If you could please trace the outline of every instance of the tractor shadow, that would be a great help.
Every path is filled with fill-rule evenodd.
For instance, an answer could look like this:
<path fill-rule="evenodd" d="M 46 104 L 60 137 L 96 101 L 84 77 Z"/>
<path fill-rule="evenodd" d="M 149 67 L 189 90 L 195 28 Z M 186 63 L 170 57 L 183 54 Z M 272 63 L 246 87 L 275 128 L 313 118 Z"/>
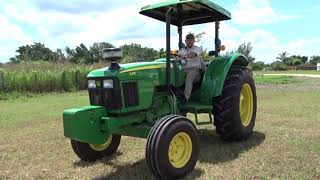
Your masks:
<path fill-rule="evenodd" d="M 119 165 L 118 163 L 106 162 L 105 165 L 108 166 L 112 166 L 115 170 L 111 173 L 103 175 L 98 176 L 93 178 L 95 180 L 108 180 L 112 179 L 123 180 L 129 180 L 127 179 L 134 180 L 157 180 L 151 173 L 145 160 L 146 159 L 142 159 L 138 161 L 131 164 L 125 164 Z M 195 179 L 199 177 L 203 174 L 203 170 L 199 169 L 200 168 L 195 168 L 192 172 L 188 174 L 186 178 L 189 179 Z"/>
<path fill-rule="evenodd" d="M 238 158 L 240 154 L 245 152 L 255 147 L 260 145 L 265 139 L 265 134 L 258 132 L 253 132 L 252 136 L 247 140 L 242 142 L 234 143 L 223 142 L 213 129 L 200 129 L 199 131 L 200 147 L 199 162 L 206 162 L 214 164 L 226 162 L 234 160 Z M 120 163 L 115 160 L 118 156 L 121 156 L 122 152 L 118 152 L 114 155 L 106 158 L 100 162 L 103 163 L 107 166 L 112 167 L 112 172 L 107 174 L 103 174 L 95 177 L 92 179 L 100 179 L 135 180 L 151 180 L 155 179 L 151 173 L 149 169 L 145 159 L 141 159 L 135 162 L 126 164 Z M 195 179 L 201 177 L 205 170 L 197 167 L 191 172 L 183 179 Z M 74 166 L 78 166 L 83 167 L 91 166 L 95 163 L 89 163 L 80 161 L 74 163 Z"/>
<path fill-rule="evenodd" d="M 81 160 L 79 160 L 73 163 L 73 166 L 78 167 L 79 167 L 83 168 L 92 166 L 98 163 L 99 161 L 103 163 L 112 161 L 113 160 L 114 160 L 119 156 L 123 154 L 122 152 L 117 151 L 116 153 L 111 156 L 105 158 L 96 162 L 88 162 Z"/>
<path fill-rule="evenodd" d="M 249 150 L 255 147 L 260 145 L 265 139 L 265 134 L 260 132 L 254 131 L 251 136 L 250 138 L 245 141 L 241 142 L 225 142 L 220 139 L 219 135 L 216 134 L 214 130 L 210 129 L 199 129 L 200 148 L 199 161 L 202 162 L 207 162 L 215 164 L 220 163 L 231 161 L 237 159 L 241 153 L 244 153 Z"/>

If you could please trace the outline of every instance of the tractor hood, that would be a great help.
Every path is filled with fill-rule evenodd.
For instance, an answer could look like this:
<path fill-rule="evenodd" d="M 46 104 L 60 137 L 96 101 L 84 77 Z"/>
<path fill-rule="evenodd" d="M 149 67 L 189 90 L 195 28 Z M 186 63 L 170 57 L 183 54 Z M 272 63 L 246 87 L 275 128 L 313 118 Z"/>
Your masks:
<path fill-rule="evenodd" d="M 114 69 L 110 70 L 108 67 L 92 71 L 88 74 L 87 78 L 106 78 L 110 77 L 119 79 L 120 81 L 143 80 L 151 80 L 155 85 L 165 85 L 166 81 L 166 59 L 158 59 L 152 62 L 144 62 L 124 64 L 120 64 L 120 69 Z M 184 74 L 182 70 L 181 66 L 176 66 L 174 70 L 174 67 L 171 63 L 171 83 L 179 85 L 183 82 L 181 78 L 184 78 Z M 173 73 L 177 71 L 177 74 Z"/>
<path fill-rule="evenodd" d="M 165 59 L 161 59 L 151 62 L 144 62 L 134 63 L 124 64 L 120 64 L 120 69 L 110 70 L 109 67 L 106 67 L 101 69 L 95 70 L 89 73 L 87 77 L 89 78 L 100 77 L 117 76 L 128 75 L 128 73 L 134 74 L 133 72 L 137 73 L 137 71 L 151 71 L 149 70 L 155 71 L 163 69 L 165 69 Z"/>

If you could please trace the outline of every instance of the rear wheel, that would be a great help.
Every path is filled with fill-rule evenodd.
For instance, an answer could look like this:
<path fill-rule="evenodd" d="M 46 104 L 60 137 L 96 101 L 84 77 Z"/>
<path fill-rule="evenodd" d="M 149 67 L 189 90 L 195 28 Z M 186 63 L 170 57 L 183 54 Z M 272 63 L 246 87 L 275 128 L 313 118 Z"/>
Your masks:
<path fill-rule="evenodd" d="M 199 143 L 198 136 L 196 128 L 192 122 L 185 117 L 177 115 L 170 115 L 158 120 L 151 130 L 148 136 L 146 150 L 146 160 L 149 167 L 152 172 L 157 178 L 164 179 L 174 179 L 180 177 L 182 177 L 194 169 L 194 165 L 195 166 L 198 159 L 199 151 Z"/>
<path fill-rule="evenodd" d="M 228 141 L 239 141 L 247 139 L 252 133 L 255 124 L 257 103 L 256 94 L 256 90 L 253 78 L 252 78 L 250 69 L 243 68 L 245 69 L 231 69 L 228 74 L 227 78 L 226 78 L 223 90 L 222 95 L 213 99 L 214 109 L 213 108 L 214 116 L 214 124 L 216 127 L 217 133 L 220 134 L 222 139 Z"/>
<path fill-rule="evenodd" d="M 71 142 L 72 148 L 75 153 L 81 160 L 86 161 L 90 161 L 90 162 L 98 160 L 103 158 L 103 157 L 111 155 L 116 152 L 117 149 L 120 143 L 121 137 L 120 135 L 109 135 L 107 138 L 106 142 L 103 144 L 90 144 L 82 142 L 75 140 L 72 139 Z"/>

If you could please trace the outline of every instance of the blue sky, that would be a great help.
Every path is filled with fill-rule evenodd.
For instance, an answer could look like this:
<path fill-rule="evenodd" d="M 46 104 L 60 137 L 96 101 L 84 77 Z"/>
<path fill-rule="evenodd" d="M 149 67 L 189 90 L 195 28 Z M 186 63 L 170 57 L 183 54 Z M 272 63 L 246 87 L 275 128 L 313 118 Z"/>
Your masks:
<path fill-rule="evenodd" d="M 67 1 L 45 0 L 0 0 L 0 62 L 5 62 L 11 57 L 16 55 L 15 51 L 19 46 L 40 42 L 53 49 L 69 47 L 73 48 L 83 42 L 88 46 L 96 42 L 106 41 L 118 46 L 133 42 L 158 49 L 165 46 L 165 24 L 143 16 L 138 13 L 141 7 L 161 0 L 138 0 L 134 1 L 126 0 L 113 1 L 97 0 L 71 0 Z M 257 60 L 268 62 L 274 61 L 278 54 L 285 51 L 292 55 L 296 54 L 309 56 L 320 55 L 320 26 L 319 22 L 320 12 L 320 0 L 298 1 L 280 0 L 216 0 L 214 2 L 224 7 L 232 13 L 232 20 L 221 23 L 221 40 L 228 50 L 233 50 L 240 44 L 244 42 L 251 42 L 254 47 L 253 54 Z M 189 26 L 184 29 L 184 33 L 191 32 L 197 33 L 204 32 L 207 33 L 199 44 L 208 49 L 213 49 L 213 23 L 196 26 Z M 172 47 L 177 47 L 177 34 L 174 28 L 172 43 Z"/>

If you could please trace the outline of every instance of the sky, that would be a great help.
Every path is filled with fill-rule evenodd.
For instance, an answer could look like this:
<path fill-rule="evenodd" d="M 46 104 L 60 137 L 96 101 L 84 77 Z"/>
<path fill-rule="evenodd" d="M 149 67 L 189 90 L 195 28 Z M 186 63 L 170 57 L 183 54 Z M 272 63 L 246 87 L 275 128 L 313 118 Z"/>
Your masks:
<path fill-rule="evenodd" d="M 136 43 L 156 49 L 165 48 L 165 23 L 140 15 L 138 10 L 142 7 L 162 0 L 120 0 L 116 1 L 96 0 L 70 0 L 66 1 L 46 0 L 0 0 L 0 62 L 7 62 L 10 57 L 14 57 L 19 46 L 41 42 L 53 50 L 59 48 L 63 49 L 67 46 L 74 48 L 81 43 L 89 46 L 96 42 L 109 42 L 117 46 L 130 43 Z M 282 0 L 215 0 L 214 2 L 231 12 L 232 20 L 221 22 L 220 38 L 227 51 L 235 50 L 243 42 L 251 42 L 253 46 L 252 55 L 258 60 L 271 64 L 281 52 L 287 52 L 291 55 L 303 55 L 307 56 L 320 55 L 320 25 L 319 21 L 320 15 L 320 0 L 314 0 L 302 1 Z M 198 33 L 205 32 L 206 34 L 198 45 L 209 50 L 214 50 L 214 23 L 192 26 L 185 26 L 184 35 L 189 32 Z M 172 27 L 172 49 L 177 48 L 178 37 L 176 28 Z"/>

